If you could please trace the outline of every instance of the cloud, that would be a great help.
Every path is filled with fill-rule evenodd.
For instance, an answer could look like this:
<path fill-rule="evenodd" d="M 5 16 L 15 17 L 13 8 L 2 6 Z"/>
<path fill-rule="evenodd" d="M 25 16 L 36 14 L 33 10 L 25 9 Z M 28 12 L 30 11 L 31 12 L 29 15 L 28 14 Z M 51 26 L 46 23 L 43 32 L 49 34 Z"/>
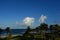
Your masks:
<path fill-rule="evenodd" d="M 47 16 L 41 15 L 40 19 L 39 20 L 40 23 L 44 23 L 47 18 Z"/>
<path fill-rule="evenodd" d="M 15 23 L 17 26 L 19 24 L 17 20 Z"/>
<path fill-rule="evenodd" d="M 28 26 L 32 26 L 34 22 L 34 18 L 32 17 L 25 17 L 27 18 L 23 19 L 23 25 Z"/>

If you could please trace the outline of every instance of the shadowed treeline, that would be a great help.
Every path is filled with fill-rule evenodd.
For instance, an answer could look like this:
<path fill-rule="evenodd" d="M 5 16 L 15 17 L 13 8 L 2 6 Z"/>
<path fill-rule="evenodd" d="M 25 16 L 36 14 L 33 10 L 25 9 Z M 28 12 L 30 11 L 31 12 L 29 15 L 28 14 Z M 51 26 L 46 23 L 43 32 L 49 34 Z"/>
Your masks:
<path fill-rule="evenodd" d="M 41 23 L 39 27 L 38 25 L 35 29 L 31 29 L 30 26 L 28 26 L 26 32 L 22 35 L 23 36 L 19 35 L 12 37 L 11 30 L 8 26 L 6 29 L 5 29 L 7 33 L 8 36 L 4 38 L 1 38 L 1 32 L 3 31 L 0 27 L 0 39 L 3 40 L 60 40 L 60 25 L 56 24 L 52 25 L 47 25 L 49 24 L 42 23 L 42 25 Z"/>

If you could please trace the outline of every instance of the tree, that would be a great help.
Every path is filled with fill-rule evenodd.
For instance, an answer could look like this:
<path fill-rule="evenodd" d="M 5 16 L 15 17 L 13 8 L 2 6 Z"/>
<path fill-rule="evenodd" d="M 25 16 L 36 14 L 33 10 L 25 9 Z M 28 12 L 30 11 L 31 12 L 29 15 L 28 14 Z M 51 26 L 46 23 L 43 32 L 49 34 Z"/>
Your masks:
<path fill-rule="evenodd" d="M 55 29 L 54 25 L 50 25 L 50 31 L 55 30 Z"/>
<path fill-rule="evenodd" d="M 60 26 L 57 24 L 53 25 L 50 25 L 50 29 L 51 33 L 54 33 L 57 38 L 60 28 Z"/>
<path fill-rule="evenodd" d="M 1 36 L 2 29 L 0 27 L 0 38 Z"/>
<path fill-rule="evenodd" d="M 59 35 L 60 30 L 60 26 L 57 24 L 54 25 L 55 29 L 56 37 L 60 36 Z"/>
<path fill-rule="evenodd" d="M 43 22 L 40 26 L 40 29 L 43 30 L 48 30 L 48 25 L 44 23 Z"/>
<path fill-rule="evenodd" d="M 30 30 L 30 26 L 28 26 L 26 32 L 25 31 L 24 35 L 29 33 L 31 29 Z"/>
<path fill-rule="evenodd" d="M 39 28 L 41 27 L 37 26 L 39 27 L 36 27 L 35 31 L 36 29 L 36 32 L 39 32 Z"/>
<path fill-rule="evenodd" d="M 11 40 L 10 39 L 12 35 L 11 36 L 11 31 L 10 27 L 7 27 L 6 29 L 7 35 L 8 33 L 8 37 L 7 40 Z"/>
<path fill-rule="evenodd" d="M 7 26 L 6 31 L 8 34 L 12 32 L 11 31 L 9 27 L 8 28 Z"/>
<path fill-rule="evenodd" d="M 58 32 L 60 29 L 59 25 L 57 24 L 53 25 L 55 26 L 55 30 Z"/>
<path fill-rule="evenodd" d="M 26 31 L 23 35 L 22 39 L 25 40 L 31 40 L 35 37 L 30 33 L 29 32 L 31 31 L 30 26 L 28 26 Z"/>
<path fill-rule="evenodd" d="M 29 25 L 27 28 L 28 33 L 30 30 L 31 30 Z"/>

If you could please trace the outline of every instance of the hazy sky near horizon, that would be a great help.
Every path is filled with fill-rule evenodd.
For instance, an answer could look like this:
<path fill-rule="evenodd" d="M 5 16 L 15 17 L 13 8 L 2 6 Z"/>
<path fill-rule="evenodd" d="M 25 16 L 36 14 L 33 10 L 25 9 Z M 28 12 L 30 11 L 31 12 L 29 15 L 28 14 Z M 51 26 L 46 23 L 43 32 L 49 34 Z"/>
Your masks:
<path fill-rule="evenodd" d="M 20 24 L 21 24 L 24 18 L 25 19 L 26 17 L 28 20 L 30 16 L 30 18 L 34 18 L 34 22 L 35 20 L 34 25 L 35 26 L 39 25 L 40 21 L 39 23 L 39 19 L 41 16 L 42 15 L 46 16 L 47 18 L 45 22 L 48 24 L 51 24 L 56 23 L 60 24 L 60 0 L 0 0 L 0 27 L 2 28 L 6 28 L 6 26 L 10 26 L 12 28 L 26 28 L 19 25 Z M 18 27 L 11 26 L 13 25 L 17 26 L 14 24 L 18 24 Z M 28 24 L 28 23 L 27 22 L 27 24 Z M 30 24 L 29 23 L 29 25 L 30 25 Z M 28 17 L 28 18 L 27 18 L 27 17 Z"/>

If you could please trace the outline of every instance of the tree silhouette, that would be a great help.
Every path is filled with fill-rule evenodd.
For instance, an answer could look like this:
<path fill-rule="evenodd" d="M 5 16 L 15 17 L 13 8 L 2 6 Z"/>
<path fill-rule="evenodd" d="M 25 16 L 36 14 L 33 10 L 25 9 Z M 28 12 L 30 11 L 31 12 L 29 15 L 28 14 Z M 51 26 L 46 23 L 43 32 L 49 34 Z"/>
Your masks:
<path fill-rule="evenodd" d="M 58 32 L 60 29 L 59 25 L 57 24 L 54 25 L 55 27 L 56 32 Z"/>
<path fill-rule="evenodd" d="M 55 29 L 54 25 L 50 25 L 49 29 L 50 27 L 50 32 L 52 33 Z"/>
<path fill-rule="evenodd" d="M 1 36 L 2 30 L 0 27 L 0 40 L 2 40 Z"/>
<path fill-rule="evenodd" d="M 11 31 L 10 27 L 7 27 L 6 29 L 7 35 L 8 33 L 8 37 L 7 40 L 11 40 L 10 39 L 12 35 L 11 36 Z"/>
<path fill-rule="evenodd" d="M 37 31 L 35 32 L 39 32 L 40 28 L 39 26 L 38 27 L 37 26 L 35 30 Z"/>
<path fill-rule="evenodd" d="M 8 35 L 11 31 L 9 27 L 7 27 L 6 30 L 6 31 Z"/>
<path fill-rule="evenodd" d="M 30 30 L 31 30 L 30 27 L 31 26 L 28 26 L 26 32 L 25 31 L 24 36 L 25 34 L 29 34 Z"/>
<path fill-rule="evenodd" d="M 0 27 L 0 38 L 1 36 L 2 29 Z"/>
<path fill-rule="evenodd" d="M 23 35 L 22 39 L 25 40 L 32 40 L 33 39 L 33 35 L 30 33 L 29 32 L 31 31 L 30 26 L 28 26 L 26 31 Z"/>
<path fill-rule="evenodd" d="M 44 23 L 43 22 L 40 26 L 40 29 L 43 30 L 47 30 L 48 29 L 48 25 Z"/>
<path fill-rule="evenodd" d="M 55 32 L 56 30 L 55 34 L 56 32 L 56 37 L 58 37 L 60 33 L 59 34 L 60 30 L 60 26 L 57 24 L 53 25 L 55 26 Z"/>
<path fill-rule="evenodd" d="M 28 33 L 30 30 L 31 30 L 29 25 L 27 28 Z"/>

